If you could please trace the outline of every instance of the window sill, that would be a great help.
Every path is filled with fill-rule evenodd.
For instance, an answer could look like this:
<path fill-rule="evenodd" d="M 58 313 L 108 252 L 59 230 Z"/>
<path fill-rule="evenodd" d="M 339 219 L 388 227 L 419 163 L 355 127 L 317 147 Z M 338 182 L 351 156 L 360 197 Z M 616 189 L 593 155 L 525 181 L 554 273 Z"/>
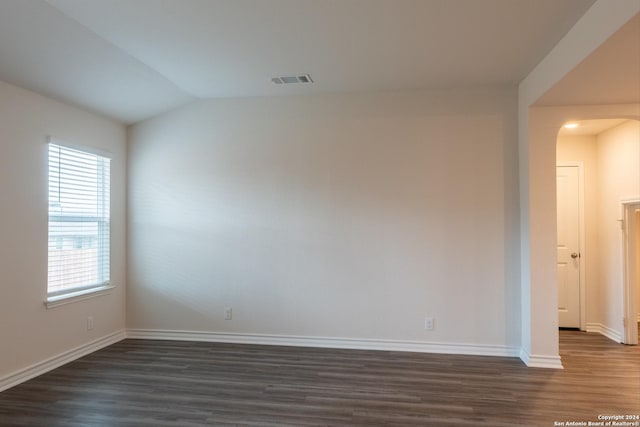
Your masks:
<path fill-rule="evenodd" d="M 68 304 L 92 298 L 110 294 L 115 287 L 115 286 L 109 284 L 103 286 L 87 289 L 47 298 L 44 304 L 48 310 L 49 309 Z"/>

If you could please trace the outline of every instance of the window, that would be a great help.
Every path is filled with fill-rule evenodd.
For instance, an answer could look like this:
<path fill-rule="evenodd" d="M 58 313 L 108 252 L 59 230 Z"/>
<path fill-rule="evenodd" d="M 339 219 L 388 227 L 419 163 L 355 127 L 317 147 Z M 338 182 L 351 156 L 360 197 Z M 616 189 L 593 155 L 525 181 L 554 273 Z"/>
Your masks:
<path fill-rule="evenodd" d="M 53 302 L 109 288 L 110 267 L 110 159 L 94 153 L 62 145 L 50 139 L 48 152 L 48 302 Z"/>

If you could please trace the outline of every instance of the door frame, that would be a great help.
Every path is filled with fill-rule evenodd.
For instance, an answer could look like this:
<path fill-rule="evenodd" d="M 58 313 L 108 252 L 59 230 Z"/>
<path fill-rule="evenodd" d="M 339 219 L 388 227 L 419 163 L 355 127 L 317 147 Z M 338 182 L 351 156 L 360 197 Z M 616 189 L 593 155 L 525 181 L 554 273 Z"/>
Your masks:
<path fill-rule="evenodd" d="M 622 208 L 621 223 L 621 227 L 623 254 L 623 326 L 624 329 L 623 338 L 623 344 L 638 345 L 638 333 L 637 320 L 638 316 L 637 291 L 638 275 L 640 275 L 640 266 L 636 265 L 637 236 L 635 212 L 640 209 L 640 197 L 636 198 L 623 200 L 621 204 Z"/>
<path fill-rule="evenodd" d="M 569 162 L 556 162 L 556 172 L 558 167 L 576 167 L 578 171 L 579 227 L 579 252 L 580 256 L 579 269 L 579 300 L 580 314 L 579 329 L 586 332 L 586 270 L 585 266 L 586 262 L 585 237 L 585 204 L 584 200 L 585 196 L 584 185 L 585 181 L 584 172 L 584 162 L 580 161 L 571 161 Z M 556 216 L 557 214 L 557 206 L 556 208 Z"/>

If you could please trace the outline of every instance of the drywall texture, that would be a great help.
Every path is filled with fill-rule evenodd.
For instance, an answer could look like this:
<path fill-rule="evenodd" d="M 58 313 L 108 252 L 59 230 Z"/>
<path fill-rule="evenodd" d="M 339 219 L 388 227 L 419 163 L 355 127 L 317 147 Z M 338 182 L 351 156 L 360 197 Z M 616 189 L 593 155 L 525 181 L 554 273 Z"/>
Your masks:
<path fill-rule="evenodd" d="M 640 121 L 630 120 L 612 129 L 599 134 L 597 138 L 597 151 L 599 178 L 598 195 L 598 212 L 600 257 L 599 278 L 601 294 L 600 298 L 602 306 L 602 323 L 622 336 L 624 329 L 622 319 L 623 295 L 623 257 L 621 227 L 619 221 L 622 217 L 621 201 L 640 198 Z"/>
<path fill-rule="evenodd" d="M 584 176 L 584 231 L 585 235 L 584 250 L 580 259 L 585 266 L 585 276 L 581 285 L 585 287 L 586 293 L 586 302 L 585 319 L 586 323 L 601 323 L 601 314 L 599 295 L 599 279 L 598 275 L 599 255 L 597 217 L 598 193 L 597 149 L 595 135 L 583 136 L 559 136 L 557 143 L 557 163 L 581 162 Z"/>
<path fill-rule="evenodd" d="M 0 301 L 0 379 L 12 373 L 124 328 L 125 320 L 125 156 L 126 134 L 123 126 L 95 115 L 13 86 L 0 82 L 0 191 L 2 207 L 0 212 L 0 287 L 2 294 Z M 111 294 L 46 310 L 44 305 L 47 283 L 47 138 L 48 134 L 73 143 L 96 147 L 112 153 L 112 259 L 111 280 L 117 287 Z M 86 331 L 86 316 L 93 316 L 95 323 L 93 331 Z"/>
<path fill-rule="evenodd" d="M 492 89 L 474 92 L 407 93 L 204 101 L 133 126 L 129 133 L 129 213 L 128 328 L 376 339 L 519 346 L 518 199 L 515 90 Z M 424 331 L 424 316 L 436 317 L 435 331 Z M 233 307 L 233 320 L 223 321 L 224 305 Z"/>

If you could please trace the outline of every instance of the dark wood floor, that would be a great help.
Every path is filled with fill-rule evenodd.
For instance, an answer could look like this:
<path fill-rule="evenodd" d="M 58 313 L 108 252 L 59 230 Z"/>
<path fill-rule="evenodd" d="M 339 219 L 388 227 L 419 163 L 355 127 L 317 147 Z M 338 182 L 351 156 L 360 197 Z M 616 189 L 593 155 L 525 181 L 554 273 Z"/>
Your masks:
<path fill-rule="evenodd" d="M 640 414 L 640 348 L 617 344 L 600 335 L 569 331 L 561 331 L 561 351 L 565 370 L 527 369 L 519 359 L 372 351 L 362 351 L 182 342 L 125 340 L 4 392 L 0 394 L 0 425 L 5 426 L 249 426 L 553 426 L 555 421 L 597 421 L 598 415 Z"/>

